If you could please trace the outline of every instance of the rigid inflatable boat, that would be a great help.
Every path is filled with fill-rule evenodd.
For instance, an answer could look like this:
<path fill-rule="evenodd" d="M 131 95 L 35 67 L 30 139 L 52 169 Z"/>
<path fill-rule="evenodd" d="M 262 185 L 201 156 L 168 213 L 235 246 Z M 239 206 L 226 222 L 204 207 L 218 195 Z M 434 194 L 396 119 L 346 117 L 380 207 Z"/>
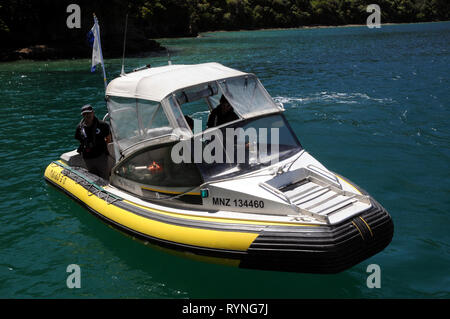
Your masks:
<path fill-rule="evenodd" d="M 353 266 L 381 251 L 390 243 L 393 235 L 393 222 L 385 209 L 363 190 L 345 178 L 327 169 L 303 148 L 283 114 L 283 105 L 274 102 L 255 75 L 229 68 L 217 63 L 206 63 L 195 65 L 174 65 L 146 68 L 122 75 L 109 83 L 106 90 L 107 114 L 114 140 L 108 146 L 112 166 L 109 181 L 87 171 L 80 154 L 75 151 L 65 153 L 57 160 L 49 164 L 45 172 L 45 179 L 85 206 L 88 210 L 108 223 L 138 238 L 175 251 L 217 260 L 247 268 L 315 273 L 336 273 Z M 236 119 L 218 126 L 206 127 L 205 121 L 198 120 L 212 112 L 222 96 L 226 97 L 236 115 Z M 189 125 L 187 115 L 192 116 L 194 125 Z"/>

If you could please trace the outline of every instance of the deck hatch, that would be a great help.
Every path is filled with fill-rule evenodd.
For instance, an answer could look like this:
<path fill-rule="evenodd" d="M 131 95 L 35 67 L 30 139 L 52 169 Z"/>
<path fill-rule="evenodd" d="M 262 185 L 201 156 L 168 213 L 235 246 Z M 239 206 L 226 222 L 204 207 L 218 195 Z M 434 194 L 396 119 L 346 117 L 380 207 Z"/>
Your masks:
<path fill-rule="evenodd" d="M 302 168 L 285 174 L 281 174 L 261 185 L 270 191 L 275 192 L 297 210 L 300 215 L 307 215 L 329 224 L 337 223 L 356 215 L 370 208 L 371 204 L 367 196 L 358 194 L 344 190 L 338 179 L 334 179 L 330 177 L 330 173 L 323 174 L 317 169 Z"/>

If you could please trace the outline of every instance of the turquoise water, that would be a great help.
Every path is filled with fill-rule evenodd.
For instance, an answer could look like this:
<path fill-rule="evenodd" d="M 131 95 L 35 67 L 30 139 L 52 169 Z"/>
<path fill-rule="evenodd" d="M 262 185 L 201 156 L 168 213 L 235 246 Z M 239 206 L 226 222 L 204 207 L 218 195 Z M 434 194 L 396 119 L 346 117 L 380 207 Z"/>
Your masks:
<path fill-rule="evenodd" d="M 248 270 L 201 262 L 169 254 L 127 236 L 103 223 L 65 195 L 46 184 L 43 178 L 45 167 L 62 153 L 77 147 L 73 136 L 81 104 L 92 103 L 101 117 L 106 113 L 101 73 L 90 74 L 90 59 L 41 62 L 24 61 L 0 64 L 1 115 L 0 120 L 0 198 L 0 298 L 381 298 L 450 298 L 449 262 L 450 258 L 449 211 L 450 205 L 450 124 L 450 23 L 437 23 L 383 26 L 380 30 L 363 27 L 207 33 L 202 38 L 182 39 L 162 39 L 162 44 L 170 49 L 173 63 L 219 62 L 228 66 L 257 74 L 273 98 L 285 104 L 285 114 L 305 148 L 327 167 L 347 177 L 373 195 L 392 215 L 395 225 L 394 240 L 384 251 L 342 273 L 335 275 L 316 275 Z M 81 289 L 68 289 L 66 266 L 77 263 L 81 269 Z M 167 63 L 167 56 L 126 59 L 127 70 L 149 63 L 155 66 Z M 381 288 L 369 289 L 366 284 L 369 264 L 379 264 L 381 271 Z M 120 59 L 105 61 L 109 80 L 120 74 Z"/>

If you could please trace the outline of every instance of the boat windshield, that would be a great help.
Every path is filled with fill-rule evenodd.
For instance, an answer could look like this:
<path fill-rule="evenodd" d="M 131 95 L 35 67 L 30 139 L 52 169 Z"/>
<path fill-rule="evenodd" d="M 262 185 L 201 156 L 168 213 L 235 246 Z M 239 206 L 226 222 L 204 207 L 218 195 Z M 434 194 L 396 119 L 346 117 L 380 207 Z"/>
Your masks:
<path fill-rule="evenodd" d="M 190 161 L 196 164 L 204 180 L 209 181 L 227 178 L 257 170 L 265 166 L 272 165 L 293 155 L 302 149 L 301 145 L 289 126 L 283 115 L 278 113 L 231 123 L 227 125 L 211 129 L 196 135 L 190 140 L 181 142 L 172 149 L 172 160 L 179 162 Z"/>
<path fill-rule="evenodd" d="M 124 151 L 142 142 L 176 133 L 179 135 L 182 130 L 190 132 L 183 118 L 180 110 L 170 105 L 166 109 L 161 103 L 149 100 L 111 96 L 107 102 L 114 140 L 120 151 Z"/>

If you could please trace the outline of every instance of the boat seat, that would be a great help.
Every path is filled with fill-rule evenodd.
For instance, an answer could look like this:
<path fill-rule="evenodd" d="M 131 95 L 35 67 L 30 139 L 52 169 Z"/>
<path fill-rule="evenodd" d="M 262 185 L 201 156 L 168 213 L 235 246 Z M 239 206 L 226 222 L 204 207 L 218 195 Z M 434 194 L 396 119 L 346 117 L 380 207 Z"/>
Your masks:
<path fill-rule="evenodd" d="M 60 158 L 60 159 L 68 165 L 72 167 L 81 167 L 87 169 L 86 165 L 83 159 L 81 154 L 76 150 L 72 150 L 74 151 L 67 152 L 61 155 Z"/>
<path fill-rule="evenodd" d="M 72 150 L 74 151 L 67 152 L 61 155 L 60 158 L 63 162 L 71 167 L 79 167 L 87 170 L 87 167 L 83 159 L 81 154 L 76 151 L 78 150 Z M 110 151 L 110 156 L 108 156 L 108 160 L 105 164 L 108 168 L 109 173 L 115 164 L 114 153 L 114 149 L 112 146 L 111 151 L 112 149 L 112 153 L 108 147 L 108 151 Z"/>

